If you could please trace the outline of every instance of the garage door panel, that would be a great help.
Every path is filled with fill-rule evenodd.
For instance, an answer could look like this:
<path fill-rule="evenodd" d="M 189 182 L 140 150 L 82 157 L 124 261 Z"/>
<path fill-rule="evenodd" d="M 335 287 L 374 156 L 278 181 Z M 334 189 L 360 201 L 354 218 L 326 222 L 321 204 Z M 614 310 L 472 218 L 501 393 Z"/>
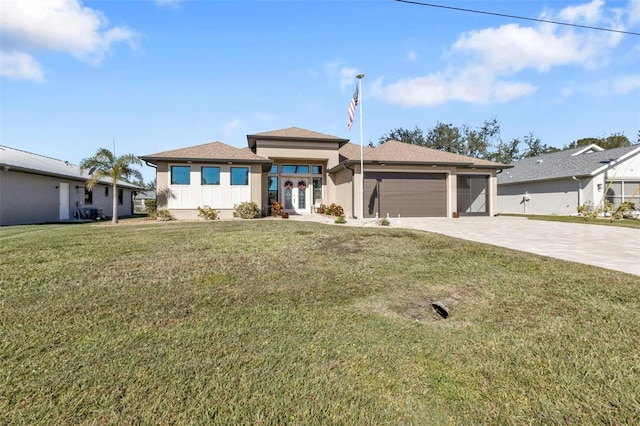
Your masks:
<path fill-rule="evenodd" d="M 446 206 L 447 198 L 445 174 L 395 173 L 365 173 L 365 216 L 374 218 L 377 212 L 380 217 L 395 217 L 399 216 L 404 217 L 441 217 L 446 216 Z"/>

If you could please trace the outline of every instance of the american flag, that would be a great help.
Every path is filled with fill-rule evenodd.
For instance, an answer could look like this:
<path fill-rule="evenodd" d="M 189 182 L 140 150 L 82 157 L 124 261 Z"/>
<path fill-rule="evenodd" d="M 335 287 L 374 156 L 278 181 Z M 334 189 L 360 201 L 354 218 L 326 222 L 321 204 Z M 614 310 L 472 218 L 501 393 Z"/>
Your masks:
<path fill-rule="evenodd" d="M 360 86 L 356 85 L 355 91 L 352 99 L 351 99 L 348 111 L 349 118 L 348 125 L 348 130 L 350 130 L 353 124 L 354 118 L 355 109 L 359 102 L 359 87 Z"/>

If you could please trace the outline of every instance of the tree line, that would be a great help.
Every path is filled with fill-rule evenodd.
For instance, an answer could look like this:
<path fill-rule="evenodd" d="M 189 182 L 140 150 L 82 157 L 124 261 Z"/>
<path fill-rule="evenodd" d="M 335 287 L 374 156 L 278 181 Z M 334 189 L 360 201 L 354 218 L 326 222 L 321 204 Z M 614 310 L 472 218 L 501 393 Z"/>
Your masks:
<path fill-rule="evenodd" d="M 480 127 L 474 128 L 466 124 L 458 126 L 448 123 L 437 122 L 434 127 L 424 131 L 416 126 L 413 130 L 396 128 L 378 138 L 377 144 L 381 145 L 389 140 L 393 140 L 462 155 L 485 159 L 505 164 L 509 164 L 524 158 L 555 152 L 567 149 L 596 144 L 605 149 L 631 145 L 631 141 L 622 133 L 614 133 L 609 136 L 597 138 L 591 137 L 579 139 L 568 144 L 561 149 L 543 144 L 541 140 L 532 133 L 527 134 L 521 138 L 515 138 L 507 142 L 502 140 L 500 134 L 500 124 L 496 118 L 484 121 Z M 640 131 L 639 129 L 637 143 L 640 143 Z M 374 143 L 370 141 L 369 146 L 373 147 Z"/>

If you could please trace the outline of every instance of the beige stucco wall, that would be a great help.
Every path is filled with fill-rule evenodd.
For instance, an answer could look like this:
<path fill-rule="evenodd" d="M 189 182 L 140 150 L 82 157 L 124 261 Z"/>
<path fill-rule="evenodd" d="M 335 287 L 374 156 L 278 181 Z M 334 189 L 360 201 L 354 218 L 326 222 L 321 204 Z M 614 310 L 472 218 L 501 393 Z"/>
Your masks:
<path fill-rule="evenodd" d="M 256 143 L 256 154 L 265 158 L 271 159 L 277 162 L 283 162 L 278 160 L 296 160 L 296 164 L 304 164 L 304 160 L 308 160 L 310 164 L 325 164 L 326 168 L 329 169 L 337 165 L 339 161 L 338 147 L 338 142 L 332 142 L 286 141 L 286 142 L 267 140 L 258 140 Z"/>
<path fill-rule="evenodd" d="M 75 211 L 83 207 L 92 207 L 102 209 L 105 215 L 112 216 L 112 188 L 109 187 L 109 195 L 105 197 L 105 185 L 97 185 L 93 191 L 93 199 L 91 204 L 84 205 L 85 182 L 74 180 L 9 170 L 0 172 L 0 225 L 10 225 L 55 222 L 60 220 L 60 191 L 59 187 L 61 182 L 69 184 L 69 219 L 73 219 Z M 132 190 L 124 188 L 123 204 L 118 206 L 118 216 L 124 216 L 132 214 Z"/>
<path fill-rule="evenodd" d="M 266 200 L 266 193 L 263 189 L 263 182 L 264 178 L 261 164 L 242 164 L 192 163 L 158 162 L 156 171 L 157 199 L 158 209 L 169 209 L 173 217 L 177 219 L 199 219 L 197 208 L 207 206 L 220 211 L 220 219 L 233 218 L 234 204 L 229 196 L 232 187 L 228 183 L 228 176 L 232 167 L 249 167 L 249 194 L 247 198 L 240 201 L 253 201 L 262 209 L 264 200 Z M 206 202 L 202 199 L 201 184 L 201 170 L 203 166 L 220 168 L 221 180 L 220 191 L 224 192 L 223 197 L 226 201 L 222 205 Z M 188 202 L 181 207 L 172 206 L 169 197 L 176 197 L 175 191 L 170 184 L 170 169 L 171 165 L 182 166 L 190 166 L 190 185 L 184 189 Z"/>
<path fill-rule="evenodd" d="M 348 169 L 343 169 L 331 175 L 329 180 L 331 191 L 330 189 L 328 200 L 324 203 L 327 205 L 334 203 L 341 206 L 344 210 L 345 216 L 352 217 L 357 216 L 359 210 L 355 209 L 356 204 L 357 206 L 358 191 L 354 194 L 353 190 L 354 184 L 357 185 L 355 179 L 352 183 L 352 171 Z"/>

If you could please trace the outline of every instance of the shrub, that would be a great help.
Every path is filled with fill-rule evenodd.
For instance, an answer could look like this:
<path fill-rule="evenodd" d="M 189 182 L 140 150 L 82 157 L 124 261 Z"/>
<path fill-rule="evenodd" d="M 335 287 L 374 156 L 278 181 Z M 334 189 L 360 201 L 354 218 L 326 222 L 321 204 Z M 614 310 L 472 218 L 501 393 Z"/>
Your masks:
<path fill-rule="evenodd" d="M 344 215 L 339 215 L 335 220 L 334 222 L 337 224 L 343 224 L 347 223 L 346 219 Z"/>
<path fill-rule="evenodd" d="M 384 226 L 388 226 L 390 225 L 390 221 L 388 218 L 384 217 L 385 218 L 381 218 L 376 221 L 377 225 Z"/>
<path fill-rule="evenodd" d="M 237 205 L 234 205 L 234 211 L 233 216 L 238 217 L 244 219 L 251 219 L 255 218 L 260 217 L 260 209 L 255 202 L 243 202 Z"/>
<path fill-rule="evenodd" d="M 157 211 L 157 203 L 155 199 L 144 199 L 144 204 L 148 213 L 150 217 L 155 215 Z"/>
<path fill-rule="evenodd" d="M 281 215 L 283 211 L 283 205 L 278 202 L 274 202 L 271 206 L 271 216 L 276 217 Z"/>
<path fill-rule="evenodd" d="M 344 216 L 344 212 L 343 208 L 339 205 L 332 203 L 330 206 L 326 207 L 325 212 L 326 215 L 340 216 Z"/>
<path fill-rule="evenodd" d="M 169 221 L 174 219 L 169 210 L 167 209 L 161 209 L 156 212 L 155 217 L 157 220 L 162 221 Z"/>
<path fill-rule="evenodd" d="M 202 208 L 198 206 L 198 216 L 203 218 L 206 220 L 215 220 L 219 218 L 220 211 L 214 209 L 208 206 L 204 206 L 204 208 Z"/>

